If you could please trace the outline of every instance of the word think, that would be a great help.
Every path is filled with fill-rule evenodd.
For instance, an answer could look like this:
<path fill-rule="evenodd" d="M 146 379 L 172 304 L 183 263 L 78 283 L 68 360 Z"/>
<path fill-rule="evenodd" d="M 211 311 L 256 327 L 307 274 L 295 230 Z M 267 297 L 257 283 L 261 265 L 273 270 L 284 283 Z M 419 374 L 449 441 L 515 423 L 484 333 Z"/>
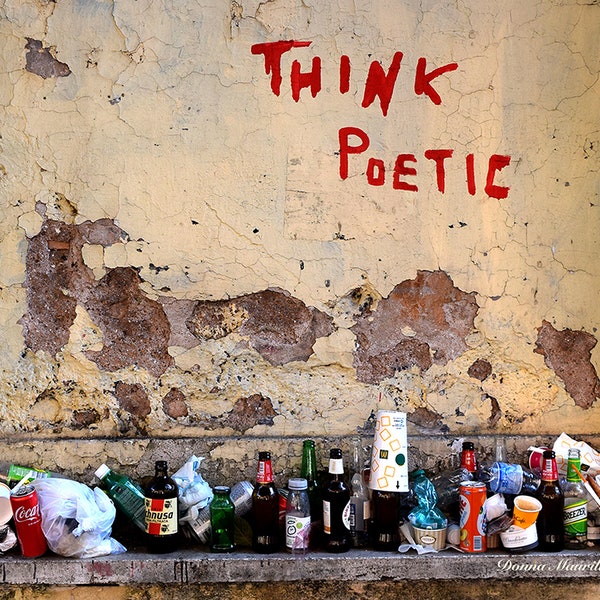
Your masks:
<path fill-rule="evenodd" d="M 403 52 L 395 52 L 387 73 L 378 61 L 373 61 L 369 67 L 361 107 L 366 108 L 374 102 L 375 98 L 379 97 L 382 115 L 386 117 L 403 57 Z M 281 66 L 282 56 L 294 48 L 310 46 L 312 42 L 290 40 L 256 44 L 251 47 L 252 54 L 264 56 L 265 73 L 271 76 L 271 90 L 276 96 L 280 95 L 282 79 Z M 441 97 L 432 85 L 432 81 L 444 73 L 458 69 L 458 63 L 450 63 L 427 72 L 427 60 L 421 56 L 418 60 L 415 72 L 414 89 L 416 95 L 426 95 L 436 106 L 442 103 Z M 301 66 L 298 60 L 292 61 L 290 77 L 292 97 L 298 103 L 301 90 L 309 87 L 313 98 L 321 91 L 321 57 L 315 56 L 312 60 L 312 70 L 308 72 L 301 72 Z M 342 55 L 340 59 L 339 74 L 339 90 L 342 95 L 350 91 L 351 64 L 348 55 Z"/>

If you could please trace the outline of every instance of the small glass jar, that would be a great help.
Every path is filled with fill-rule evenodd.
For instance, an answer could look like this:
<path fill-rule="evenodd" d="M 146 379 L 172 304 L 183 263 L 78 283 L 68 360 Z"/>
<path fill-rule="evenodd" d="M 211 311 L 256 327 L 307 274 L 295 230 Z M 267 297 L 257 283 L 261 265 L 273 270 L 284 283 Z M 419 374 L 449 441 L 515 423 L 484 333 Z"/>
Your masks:
<path fill-rule="evenodd" d="M 288 483 L 289 493 L 286 504 L 285 522 L 286 542 L 286 550 L 294 554 L 303 554 L 309 549 L 309 537 L 311 524 L 310 509 L 310 503 L 307 488 L 307 480 L 303 478 L 291 478 Z"/>
<path fill-rule="evenodd" d="M 234 549 L 234 505 L 230 497 L 230 488 L 227 486 L 215 486 L 213 499 L 210 505 L 211 530 L 210 547 L 211 552 L 232 552 Z"/>

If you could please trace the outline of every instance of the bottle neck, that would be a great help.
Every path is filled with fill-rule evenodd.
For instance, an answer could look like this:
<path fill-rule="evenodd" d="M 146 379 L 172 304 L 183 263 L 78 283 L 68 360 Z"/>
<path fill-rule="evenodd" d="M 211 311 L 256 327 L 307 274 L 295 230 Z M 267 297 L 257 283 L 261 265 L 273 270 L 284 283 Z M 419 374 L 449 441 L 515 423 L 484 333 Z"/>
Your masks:
<path fill-rule="evenodd" d="M 330 458 L 329 463 L 329 473 L 333 475 L 342 475 L 344 472 L 343 463 L 343 459 L 338 459 Z"/>
<path fill-rule="evenodd" d="M 475 472 L 477 469 L 476 459 L 474 450 L 463 450 L 461 454 L 461 468 L 465 469 L 470 472 Z"/>
<path fill-rule="evenodd" d="M 547 482 L 554 482 L 558 480 L 558 471 L 557 467 L 556 460 L 552 458 L 544 459 L 542 474 L 542 481 Z"/>
<path fill-rule="evenodd" d="M 268 484 L 273 482 L 272 462 L 269 458 L 265 460 L 260 460 L 258 464 L 257 477 L 257 483 L 262 484 Z"/>
<path fill-rule="evenodd" d="M 579 474 L 580 463 L 580 459 L 574 458 L 569 458 L 567 466 L 567 482 L 580 482 L 581 478 Z"/>
<path fill-rule="evenodd" d="M 303 452 L 301 470 L 301 476 L 311 481 L 316 479 L 316 461 L 314 444 L 307 444 L 305 443 L 303 447 Z"/>

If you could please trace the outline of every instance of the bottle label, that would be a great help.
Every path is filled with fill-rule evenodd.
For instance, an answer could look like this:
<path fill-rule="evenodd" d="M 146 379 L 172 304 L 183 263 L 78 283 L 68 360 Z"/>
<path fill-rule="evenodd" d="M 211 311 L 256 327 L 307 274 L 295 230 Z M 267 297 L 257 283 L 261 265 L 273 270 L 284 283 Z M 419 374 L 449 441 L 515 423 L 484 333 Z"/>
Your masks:
<path fill-rule="evenodd" d="M 352 510 L 351 503 L 349 500 L 342 512 L 342 522 L 345 528 L 349 530 L 350 532 L 351 526 L 351 514 Z"/>
<path fill-rule="evenodd" d="M 523 470 L 521 465 L 498 462 L 493 465 L 493 471 L 497 476 L 497 480 L 493 478 L 490 482 L 490 487 L 493 492 L 516 495 L 521 491 L 523 480 Z"/>
<path fill-rule="evenodd" d="M 9 470 L 7 476 L 7 480 L 9 484 L 14 482 L 18 482 L 25 477 L 31 472 L 26 482 L 27 483 L 35 479 L 46 478 L 50 476 L 48 472 L 32 468 L 25 467 L 17 465 L 10 465 Z"/>
<path fill-rule="evenodd" d="M 328 500 L 323 500 L 323 528 L 325 534 L 331 534 L 331 504 Z"/>
<path fill-rule="evenodd" d="M 163 536 L 176 534 L 178 530 L 177 498 L 168 498 L 164 499 L 152 498 L 144 498 L 145 510 L 146 530 L 148 534 Z"/>
<path fill-rule="evenodd" d="M 578 537 L 585 536 L 587 531 L 587 500 L 580 500 L 565 506 L 563 512 L 563 521 L 565 528 L 565 534 L 570 537 Z"/>
<path fill-rule="evenodd" d="M 543 468 L 542 473 L 542 480 L 547 481 L 553 481 L 558 480 L 558 473 L 556 461 L 555 459 L 545 459 Z"/>
<path fill-rule="evenodd" d="M 286 547 L 291 550 L 298 549 L 307 549 L 309 545 L 309 538 L 311 522 L 310 516 L 306 517 L 292 514 L 286 514 L 285 520 L 286 536 Z"/>
<path fill-rule="evenodd" d="M 334 474 L 344 474 L 343 459 L 330 459 L 329 462 L 329 473 Z"/>
<path fill-rule="evenodd" d="M 273 482 L 272 463 L 269 459 L 264 461 L 259 461 L 257 475 L 257 483 L 262 484 L 269 483 Z"/>

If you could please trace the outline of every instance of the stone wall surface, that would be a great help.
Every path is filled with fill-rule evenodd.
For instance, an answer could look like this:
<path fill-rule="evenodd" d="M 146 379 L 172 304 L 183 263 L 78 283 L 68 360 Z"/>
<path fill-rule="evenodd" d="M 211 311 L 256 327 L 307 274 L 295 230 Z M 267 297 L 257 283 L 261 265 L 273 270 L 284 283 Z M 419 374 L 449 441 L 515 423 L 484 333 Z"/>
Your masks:
<path fill-rule="evenodd" d="M 265 438 L 347 436 L 368 430 L 378 407 L 405 411 L 414 435 L 516 434 L 552 438 L 562 431 L 590 436 L 598 434 L 600 289 L 599 106 L 599 2 L 568 0 L 455 2 L 370 0 L 358 3 L 335 1 L 0 0 L 0 330 L 0 435 L 7 440 L 111 439 L 214 438 L 209 457 L 219 461 L 221 444 L 234 462 Z M 64 468 L 75 472 L 80 466 L 75 456 Z"/>

